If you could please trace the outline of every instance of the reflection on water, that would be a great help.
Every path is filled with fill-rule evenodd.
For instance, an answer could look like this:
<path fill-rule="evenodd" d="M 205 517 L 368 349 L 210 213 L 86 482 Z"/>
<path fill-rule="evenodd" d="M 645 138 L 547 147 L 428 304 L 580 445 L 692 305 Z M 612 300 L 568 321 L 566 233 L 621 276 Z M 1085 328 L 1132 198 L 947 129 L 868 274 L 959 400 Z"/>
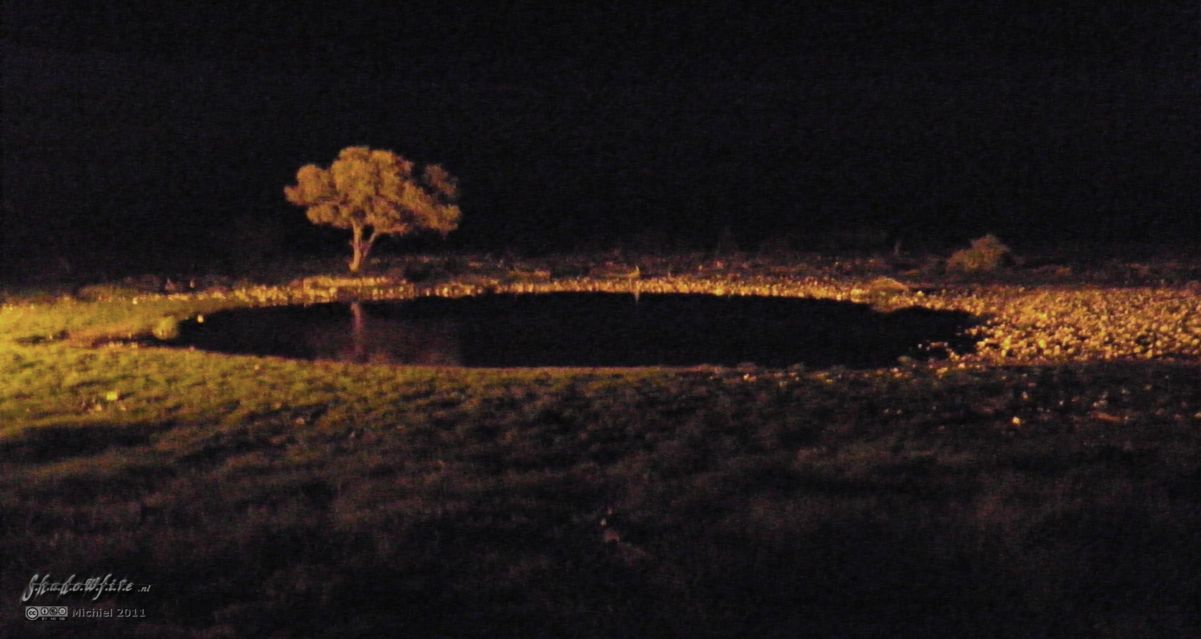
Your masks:
<path fill-rule="evenodd" d="M 442 321 L 401 320 L 369 316 L 362 303 L 355 302 L 348 305 L 349 315 L 348 330 L 331 330 L 322 323 L 304 330 L 304 341 L 309 353 L 304 357 L 316 359 L 331 359 L 364 363 L 399 363 L 447 366 L 461 366 L 460 343 L 460 322 L 451 319 Z"/>
<path fill-rule="evenodd" d="M 687 295 L 548 294 L 544 295 L 499 295 L 460 299 L 425 298 L 401 302 L 336 304 L 235 310 L 212 314 L 204 324 L 186 323 L 176 344 L 217 351 L 345 361 L 448 366 L 632 366 L 759 363 L 768 366 L 806 365 L 867 367 L 891 364 L 900 355 L 920 357 L 919 344 L 932 341 L 953 342 L 960 351 L 971 346 L 960 334 L 971 318 L 965 314 L 912 309 L 881 315 L 862 305 L 817 300 Z"/>

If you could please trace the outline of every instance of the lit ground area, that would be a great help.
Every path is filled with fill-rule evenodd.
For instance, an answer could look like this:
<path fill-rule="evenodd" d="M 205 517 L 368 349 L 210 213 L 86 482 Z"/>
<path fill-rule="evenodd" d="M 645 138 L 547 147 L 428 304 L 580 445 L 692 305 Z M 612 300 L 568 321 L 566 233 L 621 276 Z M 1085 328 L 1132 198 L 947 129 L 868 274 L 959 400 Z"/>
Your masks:
<path fill-rule="evenodd" d="M 795 255 L 784 259 L 608 258 L 504 262 L 481 258 L 411 258 L 357 279 L 318 274 L 239 281 L 210 278 L 144 278 L 68 291 L 7 293 L 0 321 L 0 636 L 238 637 L 243 636 L 714 636 L 1194 636 L 1201 628 L 1201 284 L 1201 269 L 1188 261 L 1029 266 L 991 275 L 952 277 L 927 264 Z M 155 332 L 169 337 L 175 321 L 246 305 L 502 292 L 621 291 L 806 296 L 869 303 L 885 311 L 913 306 L 966 311 L 982 319 L 971 332 L 977 347 L 928 362 L 906 359 L 884 368 L 458 369 L 295 361 L 152 347 Z M 20 596 L 35 575 L 113 576 L 153 586 L 148 593 L 43 595 L 33 602 L 144 610 L 145 618 L 26 622 Z"/>

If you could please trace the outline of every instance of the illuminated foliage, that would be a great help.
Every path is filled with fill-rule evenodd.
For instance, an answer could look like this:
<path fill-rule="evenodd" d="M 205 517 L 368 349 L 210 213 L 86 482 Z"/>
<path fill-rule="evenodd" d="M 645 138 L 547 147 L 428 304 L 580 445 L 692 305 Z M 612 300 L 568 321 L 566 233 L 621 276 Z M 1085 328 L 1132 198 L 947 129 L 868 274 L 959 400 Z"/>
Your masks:
<path fill-rule="evenodd" d="M 426 165 L 419 174 L 413 162 L 391 151 L 370 149 L 366 147 L 349 147 L 342 150 L 328 169 L 310 164 L 298 169 L 295 185 L 285 187 L 284 192 L 289 203 L 307 208 L 307 217 L 313 223 L 351 230 L 353 255 L 348 265 L 352 273 L 357 273 L 377 240 L 384 235 L 402 236 L 421 231 L 434 231 L 444 236 L 458 227 L 462 214 L 456 203 L 459 195 L 457 180 L 439 164 Z"/>
<path fill-rule="evenodd" d="M 959 250 L 952 254 L 947 263 L 947 271 L 965 273 L 986 273 L 995 271 L 1012 259 L 1012 253 L 1009 247 L 1004 244 L 994 235 L 989 234 L 983 237 L 972 240 L 970 248 Z"/>

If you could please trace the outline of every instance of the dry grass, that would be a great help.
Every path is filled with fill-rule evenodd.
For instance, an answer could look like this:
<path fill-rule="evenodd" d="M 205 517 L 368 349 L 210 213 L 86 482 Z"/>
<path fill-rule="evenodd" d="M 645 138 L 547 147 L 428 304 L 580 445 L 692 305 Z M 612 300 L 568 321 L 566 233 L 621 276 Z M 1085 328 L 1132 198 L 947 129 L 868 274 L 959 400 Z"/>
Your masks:
<path fill-rule="evenodd" d="M 529 277 L 556 264 L 479 264 L 417 286 L 389 279 L 364 287 L 280 285 L 163 295 L 142 293 L 104 302 L 10 300 L 0 311 L 0 550 L 1 634 L 8 636 L 304 636 L 1190 636 L 1200 632 L 1201 567 L 1195 551 L 1201 523 L 1201 371 L 1196 340 L 1197 294 L 1183 282 L 1095 283 L 1086 276 L 1053 285 L 939 280 L 935 272 L 890 275 L 910 288 L 871 286 L 881 269 L 856 263 L 850 270 L 814 259 L 815 264 L 642 262 L 636 278 Z M 361 295 L 468 294 L 479 291 L 628 290 L 793 295 L 967 310 L 991 318 L 979 331 L 980 352 L 946 361 L 869 370 L 470 370 L 310 363 L 112 344 L 86 349 L 73 344 L 148 333 L 165 317 L 184 318 L 226 307 Z M 146 621 L 25 622 L 16 597 L 34 573 L 121 574 L 156 585 L 154 594 L 102 601 L 146 607 Z"/>

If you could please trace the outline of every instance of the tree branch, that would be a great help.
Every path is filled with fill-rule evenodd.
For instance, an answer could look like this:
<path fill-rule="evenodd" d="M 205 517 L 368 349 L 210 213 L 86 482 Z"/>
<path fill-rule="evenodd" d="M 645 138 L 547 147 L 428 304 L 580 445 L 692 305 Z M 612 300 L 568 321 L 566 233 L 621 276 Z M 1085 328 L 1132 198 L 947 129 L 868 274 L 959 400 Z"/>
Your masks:
<path fill-rule="evenodd" d="M 371 233 L 367 239 L 365 245 L 365 249 L 368 250 L 372 247 L 375 241 L 383 234 L 376 227 L 372 227 Z"/>

